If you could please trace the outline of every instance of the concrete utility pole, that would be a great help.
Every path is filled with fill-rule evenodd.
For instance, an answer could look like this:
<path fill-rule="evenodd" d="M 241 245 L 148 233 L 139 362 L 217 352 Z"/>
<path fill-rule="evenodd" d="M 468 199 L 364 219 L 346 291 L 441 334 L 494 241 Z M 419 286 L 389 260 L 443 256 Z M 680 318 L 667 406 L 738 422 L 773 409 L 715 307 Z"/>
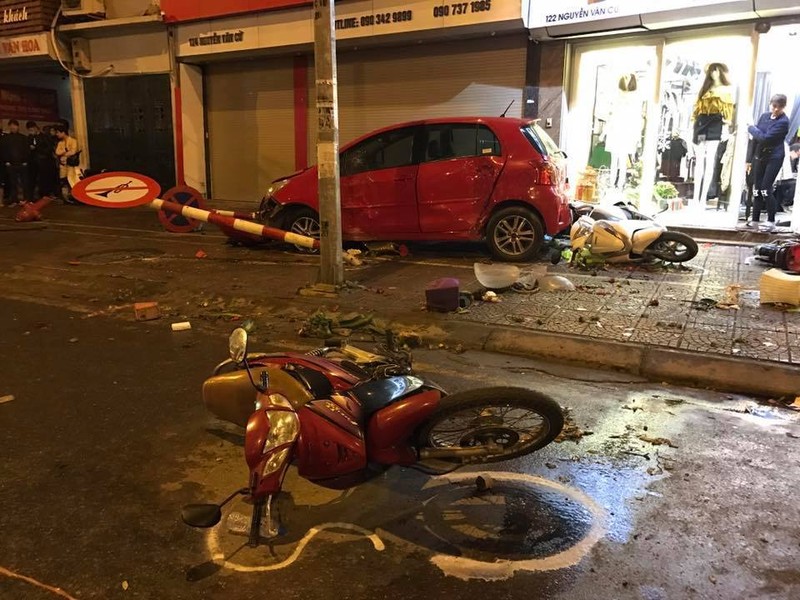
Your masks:
<path fill-rule="evenodd" d="M 316 99 L 318 126 L 317 155 L 321 235 L 320 246 L 320 284 L 340 285 L 344 279 L 342 249 L 339 162 L 338 108 L 336 54 L 334 25 L 335 15 L 334 0 L 314 0 L 314 20 Z"/>

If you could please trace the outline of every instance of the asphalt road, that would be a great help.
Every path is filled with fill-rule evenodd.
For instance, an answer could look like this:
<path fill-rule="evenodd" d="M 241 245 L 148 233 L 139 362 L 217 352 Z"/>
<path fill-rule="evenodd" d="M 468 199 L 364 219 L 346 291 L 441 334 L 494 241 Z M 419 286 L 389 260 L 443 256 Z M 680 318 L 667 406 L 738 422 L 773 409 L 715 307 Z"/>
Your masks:
<path fill-rule="evenodd" d="M 509 383 L 541 389 L 569 408 L 576 428 L 592 434 L 551 446 L 530 457 L 493 466 L 495 489 L 484 495 L 475 494 L 472 473 L 441 480 L 399 468 L 345 495 L 323 491 L 289 475 L 286 494 L 275 506 L 284 533 L 270 545 L 253 550 L 224 523 L 212 532 L 192 531 L 179 521 L 182 504 L 220 498 L 245 482 L 240 433 L 205 414 L 198 395 L 202 381 L 226 350 L 224 326 L 173 334 L 165 321 L 137 323 L 29 303 L 0 300 L 0 396 L 14 395 L 0 406 L 0 599 L 103 599 L 398 598 L 709 599 L 800 598 L 800 531 L 794 510 L 800 465 L 796 459 L 800 423 L 795 413 L 717 394 L 663 387 L 596 372 L 483 354 L 419 351 L 418 368 L 453 390 Z M 42 585 L 63 590 L 62 597 Z M 661 437 L 672 444 L 653 445 Z M 231 507 L 246 514 L 246 505 Z"/>

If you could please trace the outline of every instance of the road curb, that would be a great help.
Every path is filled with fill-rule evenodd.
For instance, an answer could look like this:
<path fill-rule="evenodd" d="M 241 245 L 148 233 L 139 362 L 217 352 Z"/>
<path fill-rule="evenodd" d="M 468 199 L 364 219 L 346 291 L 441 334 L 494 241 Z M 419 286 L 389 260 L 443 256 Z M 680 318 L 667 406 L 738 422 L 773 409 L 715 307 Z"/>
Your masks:
<path fill-rule="evenodd" d="M 630 373 L 653 381 L 707 388 L 726 392 L 768 397 L 793 396 L 800 394 L 800 367 L 794 365 L 627 343 L 553 332 L 523 330 L 472 323 L 448 323 L 449 344 L 459 343 L 467 348 L 512 355 L 538 358 Z"/>

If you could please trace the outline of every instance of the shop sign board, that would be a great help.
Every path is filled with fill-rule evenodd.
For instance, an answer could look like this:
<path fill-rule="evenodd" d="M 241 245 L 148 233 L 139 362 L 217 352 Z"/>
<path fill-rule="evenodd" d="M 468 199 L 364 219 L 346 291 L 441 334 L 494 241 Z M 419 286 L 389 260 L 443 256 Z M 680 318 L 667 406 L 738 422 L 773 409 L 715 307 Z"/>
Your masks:
<path fill-rule="evenodd" d="M 0 89 L 0 118 L 7 119 L 27 119 L 46 122 L 55 122 L 59 117 L 57 90 L 1 84 Z"/>
<path fill-rule="evenodd" d="M 348 39 L 467 26 L 491 25 L 503 22 L 517 22 L 522 27 L 522 3 L 518 0 L 473 0 L 465 2 L 443 2 L 439 0 L 357 0 L 337 5 L 335 25 L 337 39 Z M 310 6 L 294 10 L 269 12 L 253 16 L 245 16 L 186 24 L 177 27 L 178 56 L 182 57 L 202 55 L 233 50 L 246 50 L 313 43 L 313 20 Z"/>
<path fill-rule="evenodd" d="M 235 15 L 239 14 L 288 8 L 313 4 L 310 0 L 228 0 L 224 1 L 216 0 L 161 0 L 161 9 L 165 16 L 165 20 L 169 22 L 176 22 L 197 20 Z"/>
<path fill-rule="evenodd" d="M 700 6 L 726 3 L 731 0 L 660 0 L 656 2 L 644 2 L 637 0 L 550 0 L 530 3 L 530 28 L 539 28 L 586 22 L 599 21 L 607 19 L 696 7 Z"/>
<path fill-rule="evenodd" d="M 0 36 L 14 36 L 26 33 L 37 33 L 48 30 L 59 6 L 59 0 L 0 0 Z"/>
<path fill-rule="evenodd" d="M 45 56 L 49 55 L 48 35 L 44 33 L 25 35 L 10 37 L 0 37 L 0 59 L 20 58 L 24 57 Z"/>

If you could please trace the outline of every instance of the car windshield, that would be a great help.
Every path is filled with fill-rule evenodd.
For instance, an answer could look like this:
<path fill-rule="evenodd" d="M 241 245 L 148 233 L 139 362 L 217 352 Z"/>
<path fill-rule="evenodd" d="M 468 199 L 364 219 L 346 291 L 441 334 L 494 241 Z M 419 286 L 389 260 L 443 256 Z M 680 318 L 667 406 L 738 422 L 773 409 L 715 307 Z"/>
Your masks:
<path fill-rule="evenodd" d="M 533 121 L 526 126 L 522 128 L 523 134 L 540 153 L 545 156 L 555 156 L 564 155 L 558 146 L 546 132 L 544 129 L 539 126 L 537 122 Z"/>

